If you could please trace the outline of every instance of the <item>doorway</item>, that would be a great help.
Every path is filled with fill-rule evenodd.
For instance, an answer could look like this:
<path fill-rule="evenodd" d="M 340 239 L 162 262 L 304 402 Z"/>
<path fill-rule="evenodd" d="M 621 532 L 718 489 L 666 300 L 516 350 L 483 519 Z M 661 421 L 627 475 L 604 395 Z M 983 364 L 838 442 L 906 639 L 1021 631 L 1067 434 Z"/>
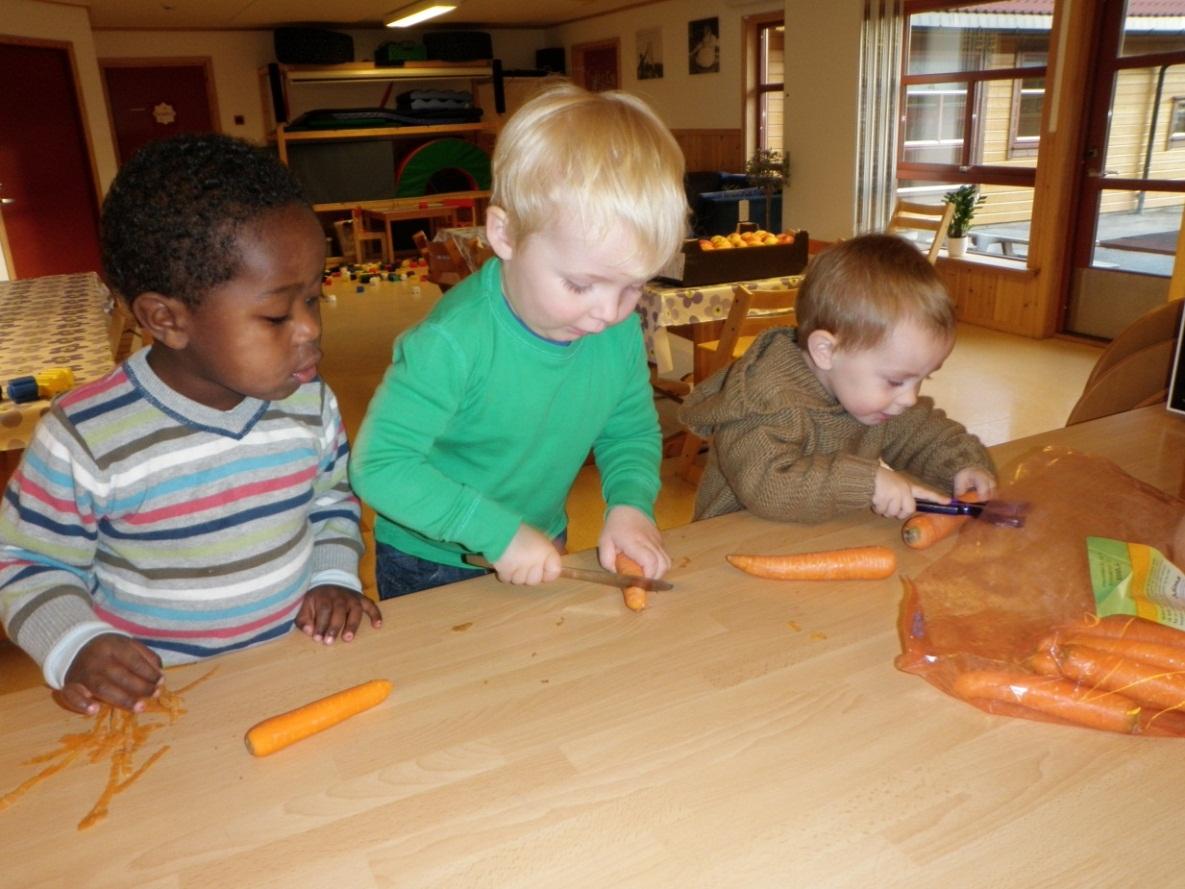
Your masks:
<path fill-rule="evenodd" d="M 1064 329 L 1072 333 L 1111 339 L 1139 316 L 1166 300 L 1185 200 L 1185 32 L 1164 28 L 1161 18 L 1125 0 L 1103 0 L 1098 6 L 1093 72 L 1085 99 L 1089 108 L 1078 190 L 1080 204 L 1072 237 L 1071 266 Z"/>
<path fill-rule="evenodd" d="M 218 114 L 215 104 L 210 59 L 171 60 L 168 65 L 155 61 L 105 59 L 100 61 L 119 163 L 124 164 L 143 144 L 179 134 L 217 131 Z"/>
<path fill-rule="evenodd" d="M 23 89 L 0 89 L 0 208 L 0 242 L 9 278 L 22 278 L 100 270 L 99 198 L 94 167 L 83 116 L 71 46 L 67 43 L 26 40 L 0 40 L 0 83 L 28 85 Z"/>

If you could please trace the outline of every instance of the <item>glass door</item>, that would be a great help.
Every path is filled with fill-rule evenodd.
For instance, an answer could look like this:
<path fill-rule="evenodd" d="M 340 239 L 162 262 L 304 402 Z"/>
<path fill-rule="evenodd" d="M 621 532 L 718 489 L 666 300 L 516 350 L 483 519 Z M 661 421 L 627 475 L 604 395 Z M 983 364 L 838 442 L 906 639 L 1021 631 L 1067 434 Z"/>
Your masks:
<path fill-rule="evenodd" d="M 1080 203 L 1072 239 L 1072 262 L 1064 330 L 1082 335 L 1111 338 L 1141 314 L 1166 299 L 1185 202 L 1185 0 L 1101 0 L 1092 83 L 1088 84 L 1089 113 L 1079 191 Z"/>

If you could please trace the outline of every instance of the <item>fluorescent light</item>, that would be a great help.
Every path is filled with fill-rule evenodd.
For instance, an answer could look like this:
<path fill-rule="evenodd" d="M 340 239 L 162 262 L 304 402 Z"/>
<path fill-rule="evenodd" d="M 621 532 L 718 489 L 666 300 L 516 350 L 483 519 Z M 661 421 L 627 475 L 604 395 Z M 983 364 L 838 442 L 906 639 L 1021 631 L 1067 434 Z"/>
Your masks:
<path fill-rule="evenodd" d="M 390 13 L 385 17 L 384 24 L 388 27 L 404 28 L 413 26 L 422 22 L 453 11 L 459 4 L 455 2 L 434 2 L 433 1 L 416 3 Z"/>

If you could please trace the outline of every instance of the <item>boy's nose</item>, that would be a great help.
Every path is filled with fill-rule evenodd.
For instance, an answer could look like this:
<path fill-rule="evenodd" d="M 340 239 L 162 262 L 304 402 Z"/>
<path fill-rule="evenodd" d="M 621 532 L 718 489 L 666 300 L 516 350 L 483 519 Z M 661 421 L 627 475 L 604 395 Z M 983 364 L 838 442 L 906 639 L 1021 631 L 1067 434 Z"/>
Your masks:
<path fill-rule="evenodd" d="M 319 340 L 321 333 L 321 321 L 319 307 L 307 308 L 303 311 L 298 313 L 296 319 L 296 328 L 297 338 L 302 342 Z"/>

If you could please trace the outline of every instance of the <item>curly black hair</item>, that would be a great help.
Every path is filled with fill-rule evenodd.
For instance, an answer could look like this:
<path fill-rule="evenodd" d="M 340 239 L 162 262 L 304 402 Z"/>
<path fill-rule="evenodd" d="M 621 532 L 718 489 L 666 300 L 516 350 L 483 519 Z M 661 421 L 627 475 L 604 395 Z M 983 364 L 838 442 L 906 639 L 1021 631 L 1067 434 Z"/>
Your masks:
<path fill-rule="evenodd" d="M 209 290 L 235 276 L 241 259 L 238 238 L 241 229 L 267 211 L 295 204 L 309 205 L 294 175 L 267 150 L 225 134 L 185 134 L 145 145 L 119 170 L 104 201 L 101 222 L 103 265 L 108 284 L 130 304 L 144 292 L 158 292 L 196 306 Z"/>

